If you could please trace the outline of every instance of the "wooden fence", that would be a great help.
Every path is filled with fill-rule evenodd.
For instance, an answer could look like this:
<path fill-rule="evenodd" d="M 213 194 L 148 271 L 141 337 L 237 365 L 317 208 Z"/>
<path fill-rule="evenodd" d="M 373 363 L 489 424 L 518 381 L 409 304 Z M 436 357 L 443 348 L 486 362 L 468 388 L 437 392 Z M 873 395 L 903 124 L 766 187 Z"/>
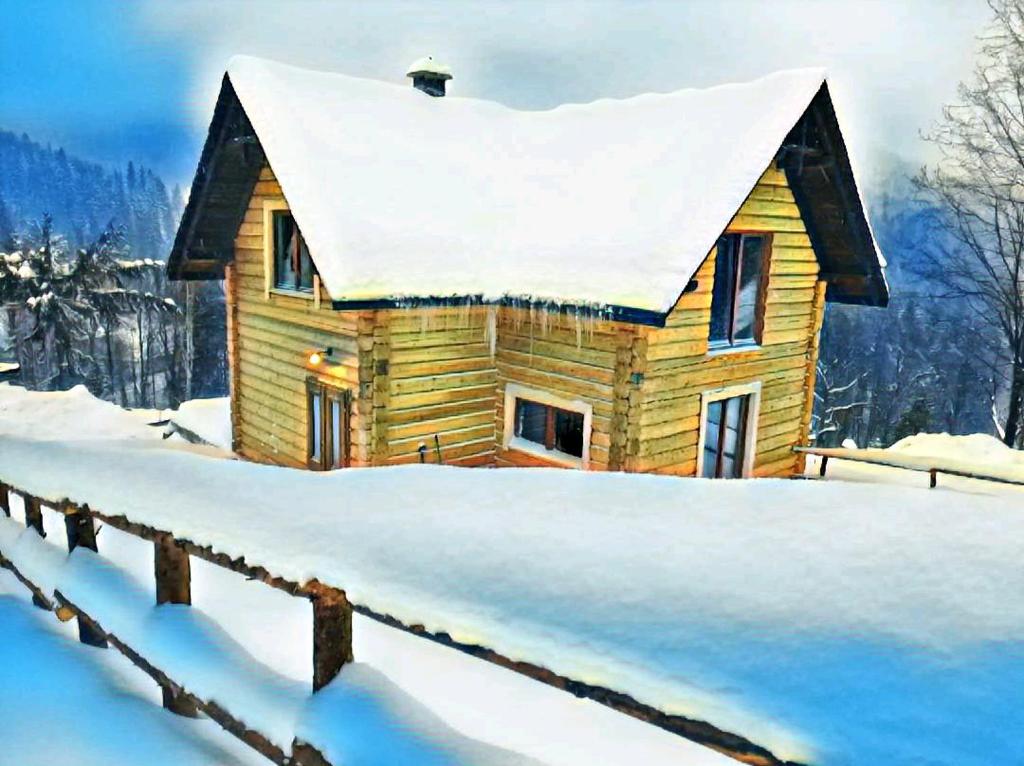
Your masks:
<path fill-rule="evenodd" d="M 156 604 L 191 604 L 190 559 L 191 555 L 312 603 L 313 629 L 313 661 L 312 688 L 315 693 L 329 683 L 352 658 L 352 623 L 353 611 L 401 631 L 420 636 L 601 704 L 718 751 L 752 766 L 800 766 L 777 758 L 770 751 L 741 736 L 720 729 L 707 722 L 665 713 L 624 693 L 569 678 L 537 665 L 509 658 L 486 647 L 458 642 L 445 633 L 431 633 L 419 625 L 410 625 L 362 605 L 350 603 L 343 589 L 312 580 L 301 584 L 275 575 L 263 567 L 248 564 L 243 557 L 233 558 L 202 545 L 132 521 L 122 515 L 110 514 L 66 500 L 56 503 L 46 502 L 0 481 L 0 511 L 10 518 L 10 493 L 17 493 L 24 501 L 26 526 L 45 538 L 42 509 L 46 505 L 64 516 L 69 552 L 81 546 L 97 553 L 96 520 L 153 544 Z M 40 608 L 55 612 L 61 621 L 77 618 L 81 642 L 98 647 L 112 646 L 153 679 L 162 689 L 164 707 L 180 715 L 196 717 L 200 712 L 279 766 L 332 766 L 313 744 L 294 739 L 289 754 L 263 734 L 251 729 L 215 700 L 201 698 L 157 667 L 58 590 L 50 597 L 0 551 L 0 566 L 9 570 L 32 593 L 33 601 Z"/>
<path fill-rule="evenodd" d="M 850 461 L 929 474 L 929 488 L 937 487 L 937 475 L 942 474 L 983 481 L 1019 486 L 1024 486 L 1024 481 L 995 475 L 968 471 L 951 467 L 931 466 L 913 466 L 893 460 L 867 455 L 858 455 L 854 451 L 843 448 L 818 448 L 796 447 L 798 453 L 817 456 L 821 458 L 818 472 L 820 477 L 825 477 L 830 458 Z"/>

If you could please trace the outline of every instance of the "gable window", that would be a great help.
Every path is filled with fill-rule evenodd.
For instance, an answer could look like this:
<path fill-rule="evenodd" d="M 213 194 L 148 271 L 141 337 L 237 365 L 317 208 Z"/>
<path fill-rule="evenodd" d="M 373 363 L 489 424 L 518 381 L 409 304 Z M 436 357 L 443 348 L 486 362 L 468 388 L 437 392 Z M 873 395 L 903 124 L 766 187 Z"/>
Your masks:
<path fill-rule="evenodd" d="M 704 394 L 702 398 L 703 419 L 701 424 L 698 475 L 707 478 L 739 478 L 750 474 L 753 464 L 756 422 L 760 384 L 746 385 Z"/>
<path fill-rule="evenodd" d="M 348 464 L 349 450 L 349 405 L 350 395 L 349 390 L 332 386 L 310 377 L 307 381 L 307 465 L 314 470 L 332 470 L 344 467 Z"/>
<path fill-rule="evenodd" d="M 314 267 L 305 242 L 291 213 L 285 210 L 274 210 L 272 214 L 273 260 L 273 285 L 278 289 L 312 293 L 314 287 Z"/>
<path fill-rule="evenodd" d="M 569 400 L 541 391 L 524 388 L 514 384 L 507 384 L 505 395 L 505 421 L 504 446 L 539 456 L 552 462 L 573 467 L 584 467 L 589 457 L 589 446 L 592 416 L 592 407 L 584 402 Z"/>
<path fill-rule="evenodd" d="M 709 347 L 714 348 L 758 345 L 760 341 L 764 296 L 764 286 L 769 239 L 766 234 L 726 234 L 717 243 L 712 297 Z"/>

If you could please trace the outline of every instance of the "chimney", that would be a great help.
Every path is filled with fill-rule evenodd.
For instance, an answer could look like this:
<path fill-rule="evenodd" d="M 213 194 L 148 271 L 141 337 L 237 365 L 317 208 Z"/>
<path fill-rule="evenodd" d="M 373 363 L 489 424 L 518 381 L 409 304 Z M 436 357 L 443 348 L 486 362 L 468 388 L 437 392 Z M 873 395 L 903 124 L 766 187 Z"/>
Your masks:
<path fill-rule="evenodd" d="M 435 61 L 432 56 L 426 56 L 415 61 L 409 67 L 406 76 L 412 78 L 414 87 L 433 97 L 441 97 L 445 95 L 446 81 L 453 78 L 449 67 Z"/>

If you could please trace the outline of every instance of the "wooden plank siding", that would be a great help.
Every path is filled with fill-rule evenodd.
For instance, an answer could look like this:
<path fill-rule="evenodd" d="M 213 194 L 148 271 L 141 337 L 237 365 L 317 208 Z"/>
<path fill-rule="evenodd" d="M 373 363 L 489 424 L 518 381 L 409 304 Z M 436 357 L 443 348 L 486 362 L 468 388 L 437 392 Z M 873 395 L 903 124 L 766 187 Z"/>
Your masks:
<path fill-rule="evenodd" d="M 761 346 L 754 348 L 708 354 L 708 336 L 715 261 L 713 249 L 696 274 L 697 289 L 681 296 L 663 328 L 649 332 L 645 375 L 640 395 L 639 447 L 631 466 L 634 470 L 688 476 L 696 472 L 702 391 L 757 382 L 762 384 L 753 472 L 758 476 L 788 475 L 796 471 L 798 460 L 792 449 L 806 434 L 815 376 L 817 340 L 823 305 L 818 263 L 783 171 L 768 169 L 726 230 L 732 232 L 763 232 L 772 234 Z"/>
<path fill-rule="evenodd" d="M 307 437 L 305 377 L 314 373 L 352 390 L 351 464 L 377 465 L 419 462 L 422 450 L 427 462 L 437 462 L 437 446 L 445 463 L 462 465 L 531 466 L 551 464 L 535 454 L 504 447 L 506 385 L 512 384 L 587 403 L 593 409 L 589 469 L 695 474 L 702 391 L 758 381 L 762 384 L 754 472 L 762 476 L 791 474 L 799 465 L 791 448 L 806 436 L 823 299 L 817 261 L 783 172 L 769 168 L 729 226 L 729 230 L 771 233 L 762 346 L 741 351 L 707 354 L 714 250 L 696 273 L 697 289 L 682 295 L 662 328 L 504 306 L 442 307 L 355 311 L 334 311 L 324 290 L 319 302 L 265 291 L 263 201 L 284 199 L 269 166 L 261 174 L 236 240 L 235 259 L 227 281 L 233 429 L 238 450 L 251 460 L 305 466 Z M 315 371 L 307 363 L 310 350 L 334 348 L 333 360 Z"/>
<path fill-rule="evenodd" d="M 386 425 L 382 426 L 381 461 L 392 464 L 418 462 L 422 444 L 426 463 L 436 463 L 438 444 L 443 463 L 467 466 L 494 464 L 494 396 L 496 381 L 495 360 L 491 353 L 490 326 L 491 307 L 466 307 L 399 309 L 386 311 L 390 342 L 390 357 L 388 367 Z"/>
<path fill-rule="evenodd" d="M 630 415 L 631 372 L 641 369 L 642 354 L 637 351 L 648 328 L 624 323 L 521 309 L 503 308 L 498 314 L 496 354 L 498 375 L 495 408 L 496 464 L 500 466 L 528 466 L 551 465 L 543 457 L 513 449 L 504 449 L 505 387 L 511 383 L 589 404 L 593 410 L 589 468 L 593 470 L 625 469 L 628 451 L 627 430 Z M 640 413 L 633 411 L 635 420 Z"/>
<path fill-rule="evenodd" d="M 306 378 L 311 374 L 353 391 L 350 458 L 353 465 L 369 465 L 373 407 L 365 405 L 367 391 L 361 390 L 359 375 L 359 347 L 368 331 L 372 345 L 374 312 L 348 313 L 332 311 L 327 294 L 322 293 L 319 307 L 314 300 L 276 293 L 266 294 L 264 267 L 264 201 L 285 198 L 269 166 L 263 168 L 235 240 L 235 257 L 227 296 L 230 321 L 230 359 L 237 368 L 232 385 L 232 418 L 235 442 L 242 455 L 256 461 L 299 467 L 305 466 L 307 449 Z M 330 347 L 334 357 L 316 369 L 307 364 L 309 352 Z"/>

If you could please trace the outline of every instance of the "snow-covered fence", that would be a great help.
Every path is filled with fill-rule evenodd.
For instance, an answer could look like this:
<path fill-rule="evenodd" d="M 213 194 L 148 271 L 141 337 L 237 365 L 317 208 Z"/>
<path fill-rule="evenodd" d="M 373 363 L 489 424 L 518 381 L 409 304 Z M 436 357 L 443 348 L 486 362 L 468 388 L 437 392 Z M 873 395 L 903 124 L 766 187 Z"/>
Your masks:
<path fill-rule="evenodd" d="M 770 751 L 741 736 L 720 729 L 709 723 L 663 712 L 623 692 L 582 682 L 526 661 L 512 659 L 486 647 L 458 642 L 445 632 L 433 632 L 362 605 L 350 603 L 344 590 L 313 580 L 298 582 L 271 573 L 266 567 L 248 564 L 244 557 L 233 558 L 212 548 L 132 520 L 122 515 L 106 513 L 68 500 L 42 500 L 23 490 L 0 482 L 0 510 L 9 518 L 12 492 L 22 498 L 27 527 L 45 538 L 43 506 L 64 515 L 70 552 L 79 546 L 97 552 L 94 522 L 99 521 L 153 544 L 157 604 L 191 604 L 190 555 L 313 603 L 313 692 L 321 691 L 352 658 L 352 613 L 356 611 L 386 625 L 440 643 L 621 712 L 749 763 L 761 766 L 782 766 L 791 762 L 778 759 Z M 0 548 L 0 566 L 11 571 L 32 593 L 35 605 L 56 612 L 60 620 L 78 619 L 80 640 L 98 646 L 113 646 L 162 687 L 165 708 L 181 715 L 194 716 L 200 711 L 268 759 L 283 766 L 331 766 L 319 748 L 297 736 L 290 743 L 289 753 L 277 743 L 280 739 L 247 724 L 245 717 L 228 710 L 225 704 L 186 686 L 190 681 L 174 677 L 143 649 L 121 635 L 79 599 L 89 584 L 78 588 L 79 598 L 65 592 L 50 582 L 37 581 L 19 565 L 18 556 Z"/>
<path fill-rule="evenodd" d="M 309 599 L 313 606 L 313 691 L 325 687 L 352 658 L 352 608 L 343 591 L 313 581 L 301 584 L 273 576 L 265 568 L 249 566 L 243 559 L 232 559 L 211 549 L 131 521 L 122 516 L 108 515 L 71 502 L 45 504 L 65 517 L 69 552 L 80 546 L 97 552 L 95 521 L 100 520 L 117 529 L 152 543 L 154 548 L 154 570 L 157 603 L 191 604 L 191 582 L 189 556 L 195 556 L 296 596 Z M 176 714 L 193 717 L 202 712 L 255 750 L 281 766 L 329 766 L 329 762 L 314 746 L 296 739 L 287 754 L 267 736 L 252 729 L 217 702 L 192 693 L 125 641 L 103 627 L 101 621 L 56 589 L 51 597 L 0 550 L 0 566 L 12 572 L 30 591 L 36 606 L 56 613 L 62 622 L 77 617 L 81 642 L 98 647 L 114 646 L 161 687 L 165 707 Z M 22 498 L 26 524 L 42 538 L 46 536 L 40 499 L 0 482 L 0 509 L 7 518 L 11 516 L 10 496 L 12 491 Z"/>
<path fill-rule="evenodd" d="M 934 489 L 937 485 L 937 475 L 942 474 L 975 480 L 1020 486 L 1024 486 L 1024 480 L 1011 475 L 977 469 L 968 469 L 937 458 L 910 456 L 888 450 L 876 449 L 812 448 L 797 447 L 796 451 L 805 455 L 813 455 L 820 458 L 818 472 L 820 477 L 825 477 L 829 459 L 845 460 L 892 468 L 929 474 L 929 486 Z"/>

